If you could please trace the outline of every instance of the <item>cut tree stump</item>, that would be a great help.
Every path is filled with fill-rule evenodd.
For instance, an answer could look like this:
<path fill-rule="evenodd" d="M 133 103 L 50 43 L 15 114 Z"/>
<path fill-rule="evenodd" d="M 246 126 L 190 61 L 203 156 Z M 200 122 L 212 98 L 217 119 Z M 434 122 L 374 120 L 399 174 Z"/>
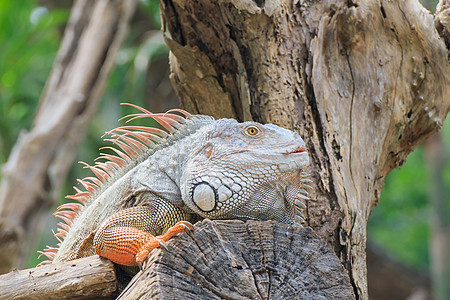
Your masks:
<path fill-rule="evenodd" d="M 230 220 L 226 221 L 215 221 L 205 220 L 196 224 L 193 232 L 178 235 L 167 243 L 168 251 L 160 248 L 153 251 L 145 265 L 144 270 L 136 275 L 124 290 L 118 299 L 356 299 L 347 273 L 333 251 L 310 229 L 295 229 L 287 225 L 272 221 L 263 222 Z M 71 261 L 11 272 L 0 276 L 0 299 L 87 299 L 114 298 L 117 294 L 117 281 L 113 263 L 96 255 Z"/>
<path fill-rule="evenodd" d="M 187 234 L 182 234 L 167 243 L 168 251 L 159 248 L 152 252 L 145 266 L 144 271 L 137 274 L 117 299 L 326 299 L 356 299 L 346 271 L 330 247 L 313 233 L 311 229 L 295 229 L 281 223 L 270 221 L 265 222 L 232 220 L 226 221 L 215 221 L 206 220 L 196 224 L 194 231 Z"/>

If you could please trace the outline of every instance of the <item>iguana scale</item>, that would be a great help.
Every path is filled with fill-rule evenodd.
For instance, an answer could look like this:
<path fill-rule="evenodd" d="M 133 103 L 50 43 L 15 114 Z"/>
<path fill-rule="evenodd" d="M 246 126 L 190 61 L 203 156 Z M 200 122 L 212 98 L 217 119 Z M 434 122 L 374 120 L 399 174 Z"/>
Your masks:
<path fill-rule="evenodd" d="M 96 175 L 78 180 L 85 190 L 76 189 L 76 195 L 66 197 L 80 202 L 61 205 L 54 214 L 63 220 L 59 225 L 58 232 L 54 234 L 60 243 L 58 248 L 48 247 L 41 253 L 50 259 L 47 263 L 71 260 L 96 253 L 122 265 L 140 266 L 151 250 L 187 228 L 192 229 L 190 222 L 203 218 L 217 219 L 266 220 L 275 220 L 288 224 L 300 226 L 304 219 L 302 212 L 307 198 L 305 188 L 309 180 L 305 171 L 309 161 L 304 142 L 297 133 L 271 124 L 264 125 L 254 122 L 239 123 L 231 119 L 216 120 L 209 116 L 193 115 L 181 110 L 173 110 L 166 113 L 155 114 L 132 104 L 127 104 L 139 109 L 141 113 L 130 115 L 124 125 L 108 132 L 112 139 L 105 139 L 114 143 L 119 148 L 105 147 L 115 154 L 100 154 L 101 163 L 97 161 L 94 166 L 84 165 Z M 142 118 L 152 118 L 161 125 L 161 129 L 141 126 L 130 126 L 127 122 Z"/>

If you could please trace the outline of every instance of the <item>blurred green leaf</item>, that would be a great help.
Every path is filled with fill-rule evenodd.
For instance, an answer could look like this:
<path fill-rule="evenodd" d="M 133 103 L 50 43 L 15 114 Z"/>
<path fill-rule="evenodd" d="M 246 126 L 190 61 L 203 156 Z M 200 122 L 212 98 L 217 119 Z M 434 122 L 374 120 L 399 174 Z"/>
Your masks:
<path fill-rule="evenodd" d="M 386 179 L 385 187 L 382 192 L 378 206 L 373 209 L 368 223 L 368 239 L 382 247 L 399 261 L 411 267 L 425 270 L 429 268 L 430 255 L 429 251 L 430 227 L 431 221 L 430 202 L 428 198 L 428 175 L 423 156 L 423 150 L 420 146 L 409 155 L 404 165 L 399 169 L 393 170 Z M 447 117 L 441 132 L 448 157 L 450 157 L 450 122 Z M 450 186 L 450 167 L 448 163 L 445 167 L 445 180 L 446 186 Z"/>
<path fill-rule="evenodd" d="M 0 164 L 5 162 L 14 144 L 21 129 L 30 127 L 37 105 L 40 94 L 50 71 L 58 48 L 61 36 L 60 26 L 64 24 L 68 17 L 68 10 L 57 10 L 49 11 L 44 7 L 38 6 L 38 2 L 34 0 L 13 1 L 5 0 L 0 0 Z"/>

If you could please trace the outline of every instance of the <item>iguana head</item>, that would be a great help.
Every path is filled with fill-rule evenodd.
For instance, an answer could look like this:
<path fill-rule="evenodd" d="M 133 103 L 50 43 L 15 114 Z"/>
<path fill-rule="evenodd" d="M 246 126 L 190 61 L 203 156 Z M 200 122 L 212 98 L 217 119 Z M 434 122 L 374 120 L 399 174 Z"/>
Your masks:
<path fill-rule="evenodd" d="M 231 119 L 221 119 L 208 126 L 201 128 L 198 134 L 202 142 L 192 148 L 182 176 L 180 185 L 183 200 L 190 209 L 205 218 L 218 219 L 236 218 L 240 219 L 275 220 L 290 224 L 295 223 L 297 214 L 297 223 L 303 220 L 298 210 L 303 204 L 298 200 L 306 198 L 304 188 L 307 181 L 305 170 L 309 163 L 308 156 L 304 142 L 298 134 L 289 130 L 270 124 L 263 125 L 255 122 L 240 123 Z"/>

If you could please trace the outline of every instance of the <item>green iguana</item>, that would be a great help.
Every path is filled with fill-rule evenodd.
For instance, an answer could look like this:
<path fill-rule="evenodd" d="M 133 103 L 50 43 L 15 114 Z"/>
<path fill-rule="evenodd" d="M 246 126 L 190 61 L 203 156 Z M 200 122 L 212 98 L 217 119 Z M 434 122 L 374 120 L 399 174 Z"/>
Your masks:
<path fill-rule="evenodd" d="M 192 228 L 191 222 L 204 218 L 214 219 L 273 220 L 299 226 L 304 220 L 302 213 L 307 198 L 305 188 L 309 180 L 305 171 L 309 161 L 304 142 L 297 133 L 269 124 L 264 125 L 254 122 L 239 123 L 231 119 L 216 120 L 209 116 L 193 115 L 181 110 L 173 110 L 166 113 L 155 114 L 129 103 L 143 113 L 130 115 L 124 125 L 108 132 L 112 139 L 104 139 L 112 142 L 120 148 L 106 147 L 115 154 L 100 154 L 101 161 L 92 166 L 85 164 L 96 175 L 79 180 L 85 191 L 75 188 L 77 194 L 66 197 L 80 202 L 61 205 L 54 214 L 65 222 L 59 223 L 58 233 L 53 233 L 60 243 L 58 248 L 48 247 L 41 253 L 51 260 L 42 263 L 65 261 L 87 256 L 97 253 L 121 265 L 141 267 L 149 252 L 183 230 Z M 162 129 L 128 125 L 129 121 L 141 118 L 152 118 L 160 124 Z"/>

